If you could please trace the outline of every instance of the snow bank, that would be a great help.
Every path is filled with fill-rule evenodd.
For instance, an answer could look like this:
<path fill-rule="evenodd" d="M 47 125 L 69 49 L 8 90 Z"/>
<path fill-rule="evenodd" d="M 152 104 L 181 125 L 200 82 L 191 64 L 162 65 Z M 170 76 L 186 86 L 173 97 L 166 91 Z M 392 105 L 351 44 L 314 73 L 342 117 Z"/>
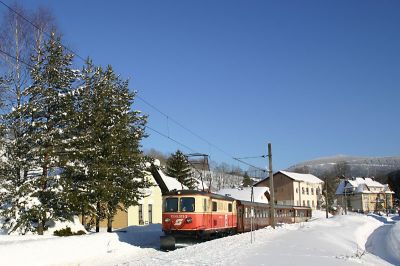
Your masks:
<path fill-rule="evenodd" d="M 397 222 L 389 231 L 386 244 L 387 245 L 387 249 L 389 253 L 392 257 L 398 261 L 400 261 L 400 222 Z"/>
<path fill-rule="evenodd" d="M 326 218 L 326 213 L 325 211 L 317 210 L 312 210 L 312 216 L 313 220 L 314 218 L 321 219 L 319 218 L 324 219 Z M 328 217 L 332 217 L 332 214 L 328 213 Z"/>
<path fill-rule="evenodd" d="M 365 246 L 369 236 L 373 233 L 374 230 L 383 225 L 383 222 L 380 221 L 372 217 L 368 216 L 367 219 L 369 219 L 369 222 L 365 223 L 364 223 L 355 229 L 355 239 L 357 244 L 359 248 L 360 248 L 364 250 L 367 248 Z M 365 215 L 359 214 L 354 214 L 357 216 L 363 216 Z"/>
<path fill-rule="evenodd" d="M 87 233 L 84 227 L 77 216 L 74 216 L 73 221 L 51 221 L 48 226 L 48 230 L 45 231 L 45 234 L 48 235 L 53 235 L 54 233 L 54 231 L 67 228 L 67 227 L 71 228 L 71 231 L 77 233 L 75 232 L 81 231 L 85 231 L 83 232 Z"/>
<path fill-rule="evenodd" d="M 160 225 L 151 225 L 144 227 L 131 227 L 112 233 L 92 233 L 87 235 L 64 237 L 57 237 L 48 235 L 42 236 L 35 235 L 25 236 L 0 235 L 0 250 L 1 258 L 0 265 L 114 265 L 146 256 L 149 256 L 157 251 L 153 247 L 159 246 L 159 236 L 162 234 Z M 145 248 L 149 246 L 153 248 Z"/>

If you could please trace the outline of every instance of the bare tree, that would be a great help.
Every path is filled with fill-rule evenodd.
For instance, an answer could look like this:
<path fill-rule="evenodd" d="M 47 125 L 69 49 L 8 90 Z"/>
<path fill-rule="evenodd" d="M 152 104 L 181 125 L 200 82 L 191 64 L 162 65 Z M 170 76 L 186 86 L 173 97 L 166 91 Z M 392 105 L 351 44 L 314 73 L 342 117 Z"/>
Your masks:
<path fill-rule="evenodd" d="M 33 31 L 28 23 L 22 17 L 28 16 L 28 12 L 20 5 L 15 3 L 10 7 L 18 13 L 17 14 L 11 10 L 7 10 L 3 17 L 3 20 L 1 24 L 0 41 L 0 49 L 9 55 L 1 54 L 1 60 L 3 72 L 8 82 L 3 87 L 3 99 L 5 103 L 5 108 L 14 108 L 18 109 L 22 103 L 22 90 L 29 78 L 29 70 L 26 64 L 30 61 L 29 58 L 31 53 L 32 33 Z"/>
<path fill-rule="evenodd" d="M 344 161 L 340 161 L 336 162 L 334 170 L 337 177 L 345 177 L 350 174 L 350 167 L 348 163 L 349 162 L 342 160 Z"/>
<path fill-rule="evenodd" d="M 40 7 L 30 15 L 32 23 L 36 26 L 33 29 L 33 39 L 32 48 L 36 54 L 40 51 L 44 42 L 46 38 L 44 37 L 49 36 L 49 32 L 53 33 L 57 31 L 57 36 L 61 36 L 57 29 L 54 17 L 49 9 L 45 7 Z"/>
<path fill-rule="evenodd" d="M 44 42 L 50 31 L 56 31 L 55 20 L 49 8 L 41 7 L 32 12 L 27 10 L 21 5 L 16 2 L 9 6 L 12 7 L 5 12 L 0 25 L 0 48 L 4 53 L 0 53 L 0 64 L 2 72 L 3 80 L 1 88 L 1 94 L 4 105 L 4 109 L 8 110 L 12 109 L 19 110 L 24 101 L 23 96 L 23 90 L 29 82 L 29 75 L 31 60 L 31 55 L 38 52 Z"/>

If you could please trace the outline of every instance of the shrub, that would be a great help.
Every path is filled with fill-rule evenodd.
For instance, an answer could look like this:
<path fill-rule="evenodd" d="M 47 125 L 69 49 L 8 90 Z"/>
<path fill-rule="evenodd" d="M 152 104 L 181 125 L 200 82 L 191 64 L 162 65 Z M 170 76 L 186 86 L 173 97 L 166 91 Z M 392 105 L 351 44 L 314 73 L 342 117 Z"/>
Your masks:
<path fill-rule="evenodd" d="M 65 236 L 82 235 L 86 234 L 83 230 L 79 230 L 79 231 L 75 233 L 76 232 L 72 232 L 70 227 L 68 227 L 58 230 L 54 231 L 54 233 L 52 233 L 56 236 L 60 236 L 61 237 Z"/>
<path fill-rule="evenodd" d="M 70 227 L 68 227 L 58 230 L 54 231 L 54 235 L 57 236 L 72 236 L 73 234 Z"/>
<path fill-rule="evenodd" d="M 81 230 L 80 230 L 76 233 L 74 234 L 77 235 L 84 235 L 87 233 L 85 231 Z"/>

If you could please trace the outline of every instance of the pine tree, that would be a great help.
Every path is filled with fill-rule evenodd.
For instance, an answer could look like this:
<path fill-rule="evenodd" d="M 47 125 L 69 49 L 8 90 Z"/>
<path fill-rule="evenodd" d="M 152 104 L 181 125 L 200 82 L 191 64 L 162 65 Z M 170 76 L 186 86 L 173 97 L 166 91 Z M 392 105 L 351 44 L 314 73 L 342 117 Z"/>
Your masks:
<path fill-rule="evenodd" d="M 27 135 L 27 141 L 30 145 L 30 149 L 28 155 L 32 158 L 33 168 L 30 172 L 31 188 L 33 192 L 31 195 L 36 203 L 32 206 L 31 211 L 34 217 L 37 221 L 37 234 L 43 234 L 46 224 L 50 220 L 67 218 L 71 215 L 68 211 L 65 199 L 64 191 L 61 185 L 60 176 L 58 173 L 62 167 L 62 163 L 66 154 L 63 148 L 64 131 L 67 127 L 73 104 L 72 92 L 74 83 L 78 77 L 78 73 L 71 68 L 73 54 L 66 54 L 59 38 L 52 34 L 51 38 L 45 44 L 43 49 L 38 50 L 37 55 L 33 56 L 34 62 L 34 66 L 31 72 L 32 85 L 26 91 L 28 100 L 24 107 L 24 113 L 26 118 L 30 120 L 29 129 Z"/>
<path fill-rule="evenodd" d="M 30 148 L 26 138 L 26 134 L 28 129 L 28 124 L 26 120 L 22 118 L 21 112 L 22 108 L 17 108 L 9 113 L 2 116 L 2 136 L 0 174 L 0 183 L 1 187 L 0 196 L 0 200 L 1 204 L 0 208 L 1 216 L 5 218 L 6 223 L 3 223 L 3 229 L 7 229 L 8 233 L 17 232 L 24 234 L 28 231 L 36 231 L 32 221 L 32 212 L 30 208 L 35 202 L 31 196 L 33 192 L 32 187 L 32 181 L 28 172 L 31 167 L 31 157 L 29 153 Z"/>
<path fill-rule="evenodd" d="M 180 150 L 178 150 L 168 158 L 167 163 L 167 174 L 172 177 L 176 178 L 182 185 L 182 189 L 183 189 L 183 185 L 187 186 L 188 188 L 193 189 L 195 188 L 195 181 L 191 176 L 191 169 L 186 157 L 184 155 Z"/>
<path fill-rule="evenodd" d="M 243 187 L 247 187 L 252 186 L 253 182 L 249 175 L 248 175 L 246 171 L 245 174 L 244 174 L 242 183 Z"/>
<path fill-rule="evenodd" d="M 63 164 L 62 180 L 62 184 L 66 192 L 66 196 L 69 207 L 73 213 L 82 215 L 82 225 L 87 225 L 86 216 L 94 217 L 96 213 L 95 181 L 94 176 L 89 166 L 93 164 L 93 158 L 92 154 L 93 150 L 91 135 L 95 118 L 93 115 L 93 94 L 95 82 L 100 82 L 100 76 L 99 69 L 95 69 L 90 59 L 88 60 L 82 72 L 82 76 L 83 84 L 74 91 L 73 96 L 74 103 L 68 125 L 65 131 L 65 138 L 64 143 L 65 149 L 68 153 Z"/>
<path fill-rule="evenodd" d="M 144 127 L 147 119 L 137 111 L 130 111 L 134 98 L 134 93 L 129 92 L 128 82 L 120 80 L 109 66 L 105 71 L 99 67 L 95 68 L 90 61 L 83 71 L 84 84 L 75 98 L 75 112 L 71 129 L 71 135 L 69 143 L 69 162 L 64 173 L 68 184 L 69 199 L 81 213 L 96 216 L 96 231 L 98 231 L 99 221 L 106 217 L 108 221 L 108 231 L 111 231 L 113 217 L 118 210 L 126 210 L 129 206 L 138 204 L 138 200 L 143 196 L 142 189 L 149 185 L 144 178 L 144 169 L 145 165 L 140 147 L 140 140 L 145 136 Z"/>

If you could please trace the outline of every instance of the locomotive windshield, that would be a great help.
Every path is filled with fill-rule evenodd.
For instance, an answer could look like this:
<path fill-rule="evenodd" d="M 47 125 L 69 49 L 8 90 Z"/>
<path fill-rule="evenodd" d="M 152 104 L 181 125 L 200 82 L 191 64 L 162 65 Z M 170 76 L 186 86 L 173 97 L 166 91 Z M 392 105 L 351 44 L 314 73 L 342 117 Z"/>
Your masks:
<path fill-rule="evenodd" d="M 195 199 L 191 197 L 184 197 L 180 198 L 180 211 L 183 212 L 194 212 L 195 208 Z"/>
<path fill-rule="evenodd" d="M 167 198 L 165 202 L 165 212 L 177 212 L 178 210 L 178 198 Z"/>

